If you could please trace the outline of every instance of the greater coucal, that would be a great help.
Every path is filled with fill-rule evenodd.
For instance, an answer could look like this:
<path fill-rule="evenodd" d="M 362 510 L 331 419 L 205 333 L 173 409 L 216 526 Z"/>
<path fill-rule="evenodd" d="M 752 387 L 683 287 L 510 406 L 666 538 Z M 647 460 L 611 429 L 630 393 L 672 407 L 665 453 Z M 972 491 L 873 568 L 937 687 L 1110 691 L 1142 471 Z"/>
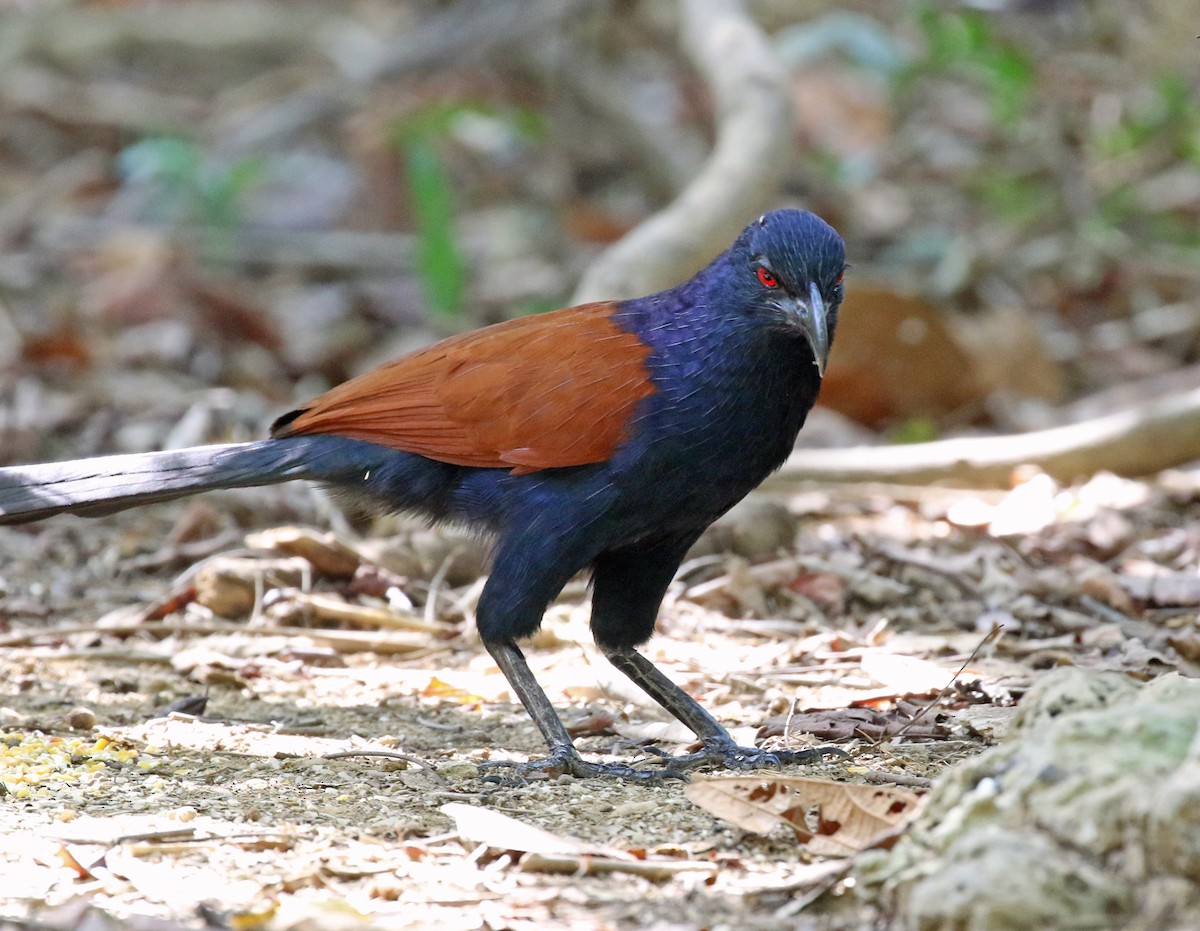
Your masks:
<path fill-rule="evenodd" d="M 64 512 L 93 515 L 213 489 L 312 480 L 385 510 L 408 511 L 483 528 L 495 537 L 491 572 L 476 609 L 479 634 L 551 749 L 549 758 L 517 767 L 523 776 L 539 771 L 588 776 L 652 777 L 710 762 L 739 766 L 810 759 L 817 751 L 770 752 L 737 746 L 717 720 L 634 649 L 651 638 L 662 597 L 686 553 L 705 528 L 784 462 L 818 394 L 843 294 L 844 244 L 837 232 L 814 214 L 790 209 L 768 213 L 750 224 L 729 248 L 689 281 L 662 292 L 634 300 L 587 304 L 510 321 L 448 339 L 354 378 L 274 422 L 269 440 L 0 469 L 0 525 L 36 520 Z M 580 570 L 592 571 L 592 635 L 610 662 L 694 732 L 703 744 L 699 752 L 666 760 L 662 771 L 583 761 L 515 642 L 537 631 L 547 606 Z"/>

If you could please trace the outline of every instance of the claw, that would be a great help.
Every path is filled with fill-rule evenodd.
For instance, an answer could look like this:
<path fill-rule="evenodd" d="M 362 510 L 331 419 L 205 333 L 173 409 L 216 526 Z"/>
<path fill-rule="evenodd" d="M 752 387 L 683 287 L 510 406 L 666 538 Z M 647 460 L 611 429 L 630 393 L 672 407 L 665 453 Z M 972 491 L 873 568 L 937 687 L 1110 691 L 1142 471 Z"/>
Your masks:
<path fill-rule="evenodd" d="M 665 766 L 674 770 L 689 770 L 708 765 L 717 765 L 732 769 L 779 768 L 786 765 L 815 762 L 827 755 L 844 758 L 849 755 L 839 748 L 827 747 L 771 751 L 759 748 L 743 747 L 724 737 L 713 737 L 705 740 L 702 748 L 692 753 L 674 757 L 655 747 L 645 747 L 644 750 L 660 758 Z"/>
<path fill-rule="evenodd" d="M 566 774 L 578 778 L 599 778 L 622 779 L 647 783 L 675 779 L 687 781 L 688 775 L 669 766 L 659 769 L 638 769 L 622 763 L 597 763 L 586 761 L 573 751 L 562 750 L 554 752 L 546 758 L 526 762 L 510 761 L 489 761 L 479 764 L 480 770 L 504 768 L 513 772 L 510 778 L 498 775 L 484 775 L 482 781 L 505 786 L 518 786 L 533 781 L 551 778 Z"/>
<path fill-rule="evenodd" d="M 554 751 L 545 758 L 526 762 L 510 761 L 489 761 L 478 764 L 481 770 L 504 768 L 511 771 L 512 776 L 484 775 L 482 781 L 505 786 L 518 786 L 563 775 L 579 778 L 607 778 L 653 783 L 674 779 L 688 781 L 687 771 L 707 765 L 714 765 L 732 769 L 779 768 L 786 765 L 815 762 L 826 756 L 848 757 L 847 752 L 835 747 L 827 747 L 772 751 L 736 745 L 730 738 L 708 738 L 701 749 L 689 754 L 673 756 L 656 747 L 650 746 L 642 748 L 661 762 L 663 768 L 641 769 L 622 763 L 597 763 L 586 761 L 572 749 L 567 748 Z"/>

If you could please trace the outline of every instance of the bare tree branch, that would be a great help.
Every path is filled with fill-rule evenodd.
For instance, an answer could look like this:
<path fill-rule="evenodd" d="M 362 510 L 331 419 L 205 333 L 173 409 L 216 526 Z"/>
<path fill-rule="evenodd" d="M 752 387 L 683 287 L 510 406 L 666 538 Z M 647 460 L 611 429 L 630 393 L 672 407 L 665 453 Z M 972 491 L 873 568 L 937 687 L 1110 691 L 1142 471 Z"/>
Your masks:
<path fill-rule="evenodd" d="M 877 481 L 911 484 L 951 481 L 980 486 L 1009 487 L 1014 468 L 1031 463 L 1059 480 L 1068 481 L 1106 470 L 1129 476 L 1145 475 L 1200 459 L 1200 388 L 1118 412 L 1060 427 L 1016 435 L 952 439 L 912 445 L 795 451 L 774 480 Z"/>
<path fill-rule="evenodd" d="M 668 207 L 646 220 L 603 254 L 588 271 L 575 292 L 574 301 L 621 298 L 648 293 L 672 285 L 695 271 L 705 259 L 726 246 L 753 213 L 770 203 L 786 165 L 792 125 L 785 76 L 762 31 L 748 16 L 740 0 L 681 0 L 681 46 L 710 86 L 717 110 L 717 140 L 710 158 L 698 176 Z"/>

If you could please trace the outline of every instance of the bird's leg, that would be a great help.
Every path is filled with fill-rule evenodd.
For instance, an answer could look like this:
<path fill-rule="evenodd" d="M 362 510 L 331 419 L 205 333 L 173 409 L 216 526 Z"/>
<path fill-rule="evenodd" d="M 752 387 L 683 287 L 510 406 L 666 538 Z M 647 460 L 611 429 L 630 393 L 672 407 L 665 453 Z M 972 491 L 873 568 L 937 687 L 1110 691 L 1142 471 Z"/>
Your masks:
<path fill-rule="evenodd" d="M 485 645 L 537 727 L 551 752 L 548 757 L 526 763 L 495 761 L 482 764 L 483 768 L 508 768 L 513 772 L 515 779 L 486 778 L 490 781 L 521 782 L 530 777 L 538 778 L 566 774 L 581 778 L 598 777 L 621 778 L 648 781 L 686 777 L 670 768 L 643 770 L 616 763 L 602 764 L 583 760 L 575 748 L 568 732 L 544 691 L 537 682 L 520 649 L 512 641 L 485 641 Z"/>
<path fill-rule="evenodd" d="M 675 758 L 651 748 L 671 771 L 684 770 L 710 763 L 739 768 L 818 760 L 824 750 L 783 751 L 774 753 L 756 748 L 740 747 L 714 717 L 634 648 L 651 637 L 660 603 L 686 551 L 699 532 L 602 554 L 595 564 L 591 625 L 597 642 L 611 664 L 697 735 L 703 745 L 699 751 Z"/>
<path fill-rule="evenodd" d="M 537 682 L 521 650 L 512 642 L 485 642 L 486 647 L 537 727 L 551 752 L 552 757 L 565 759 L 576 754 L 571 737 L 545 693 Z"/>
<path fill-rule="evenodd" d="M 507 767 L 511 778 L 485 777 L 492 781 L 518 783 L 530 778 L 542 778 L 566 774 L 581 778 L 604 777 L 646 780 L 666 778 L 665 769 L 637 770 L 625 765 L 591 763 L 582 759 L 548 697 L 536 680 L 515 640 L 535 632 L 547 605 L 578 568 L 587 564 L 589 553 L 573 551 L 569 541 L 550 535 L 520 534 L 500 541 L 495 554 L 491 574 L 477 604 L 476 617 L 481 639 L 540 732 L 550 752 L 547 758 L 524 763 L 495 761 L 483 764 L 485 768 Z M 541 571 L 531 572 L 531 567 L 541 567 Z"/>
<path fill-rule="evenodd" d="M 604 651 L 609 662 L 704 741 L 732 741 L 724 727 L 694 699 L 666 676 L 649 660 L 632 648 Z"/>
<path fill-rule="evenodd" d="M 827 754 L 845 756 L 844 752 L 835 748 L 822 748 L 770 751 L 759 748 L 738 746 L 724 727 L 695 700 L 659 670 L 652 662 L 631 647 L 605 650 L 605 657 L 621 672 L 697 735 L 703 745 L 699 751 L 682 756 L 663 756 L 665 765 L 674 770 L 685 770 L 708 764 L 717 764 L 732 768 L 748 768 L 817 761 Z"/>

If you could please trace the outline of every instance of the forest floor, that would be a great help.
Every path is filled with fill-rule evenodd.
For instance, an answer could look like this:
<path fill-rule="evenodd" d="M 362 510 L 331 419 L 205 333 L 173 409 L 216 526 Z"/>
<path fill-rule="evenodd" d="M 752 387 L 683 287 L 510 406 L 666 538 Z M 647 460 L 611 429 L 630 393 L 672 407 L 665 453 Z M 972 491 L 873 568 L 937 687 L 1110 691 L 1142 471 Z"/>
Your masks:
<path fill-rule="evenodd" d="M 8 795 L 0 819 L 0 901 L 43 927 L 75 928 L 93 906 L 139 927 L 443 927 L 772 928 L 796 919 L 820 929 L 887 924 L 887 907 L 860 894 L 851 879 L 854 859 L 814 857 L 788 828 L 750 834 L 688 801 L 684 785 L 556 778 L 507 787 L 482 780 L 478 762 L 537 757 L 541 740 L 470 628 L 480 547 L 471 539 L 417 528 L 368 541 L 347 530 L 305 535 L 284 528 L 236 540 L 211 522 L 254 501 L 255 521 L 319 522 L 320 496 L 298 488 L 212 497 L 93 521 L 66 520 L 0 535 L 5 568 L 0 603 L 0 781 Z M 997 742 L 1024 692 L 1047 669 L 1071 664 L 1151 679 L 1173 669 L 1196 674 L 1200 587 L 1183 567 L 1196 560 L 1195 475 L 1177 472 L 1151 484 L 1102 477 L 1075 489 L 1052 489 L 1036 478 L 1008 494 L 927 488 L 814 486 L 754 498 L 707 536 L 673 588 L 648 654 L 747 742 L 797 746 L 834 744 L 849 754 L 782 774 L 922 789 L 943 770 Z M 682 747 L 688 742 L 606 665 L 590 645 L 582 579 L 553 607 L 529 654 L 536 673 L 590 758 L 655 763 L 640 746 Z M 243 621 L 220 620 L 209 607 L 245 597 Z M 434 571 L 396 562 L 425 552 Z M 493 826 L 487 812 L 516 820 Z"/>
<path fill-rule="evenodd" d="M 751 776 L 772 795 L 829 780 L 906 797 L 955 782 L 1005 789 L 980 763 L 1052 727 L 1019 706 L 1057 670 L 1116 671 L 1121 688 L 1200 675 L 1200 471 L 1161 469 L 1200 458 L 1200 116 L 1192 3 L 918 5 L 764 0 L 749 3 L 393 2 L 25 2 L 0 7 L 0 466 L 260 438 L 275 417 L 348 377 L 450 333 L 562 305 L 610 246 L 675 202 L 693 206 L 684 233 L 743 225 L 764 206 L 681 196 L 730 134 L 752 145 L 757 111 L 720 103 L 728 88 L 757 87 L 762 54 L 698 56 L 671 11 L 752 10 L 779 61 L 782 158 L 742 151 L 741 182 L 771 205 L 811 208 L 845 235 L 852 265 L 823 396 L 800 438 L 810 448 L 867 448 L 888 462 L 936 437 L 991 436 L 1023 458 L 1019 437 L 1116 417 L 1133 425 L 1179 401 L 1191 408 L 1122 444 L 1121 458 L 1000 471 L 987 489 L 942 487 L 904 472 L 912 484 L 805 484 L 779 477 L 705 536 L 673 585 L 646 653 L 748 744 L 839 747 L 848 756 Z M 865 865 L 884 838 L 837 825 L 813 840 L 765 804 L 705 804 L 693 784 L 546 779 L 516 786 L 484 781 L 478 763 L 538 757 L 542 741 L 477 638 L 472 615 L 487 564 L 480 540 L 391 518 L 359 523 L 300 485 L 220 494 L 101 519 L 0 529 L 0 928 L 135 928 L 746 929 L 902 927 L 905 906 Z M 1129 727 L 1102 746 L 1132 780 L 1068 813 L 1087 829 L 1042 845 L 1076 874 L 1046 871 L 1050 892 L 1124 888 L 1123 915 L 1165 889 L 1145 928 L 1199 927 L 1200 851 L 1195 848 L 1200 752 L 1162 738 L 1156 758 Z M 675 752 L 689 741 L 596 654 L 587 631 L 586 579 L 571 584 L 526 652 L 587 758 L 656 764 L 648 744 Z M 988 874 L 960 857 L 971 892 L 989 884 L 1022 899 L 1032 862 L 992 838 L 987 846 L 1011 857 Z M 1077 745 L 1051 751 L 1045 782 L 1082 768 L 1108 774 Z M 1141 805 L 1175 798 L 1181 815 L 1154 836 Z M 1008 839 L 1066 823 L 1069 806 L 1054 798 L 1055 818 L 1010 825 Z M 1058 927 L 1073 903 L 1007 925 Z M 1106 847 L 1090 829 L 1115 812 L 1127 817 Z M 900 842 L 934 846 L 918 820 Z M 748 86 L 724 80 L 745 66 Z M 1095 476 L 1066 486 L 1050 476 Z"/>

